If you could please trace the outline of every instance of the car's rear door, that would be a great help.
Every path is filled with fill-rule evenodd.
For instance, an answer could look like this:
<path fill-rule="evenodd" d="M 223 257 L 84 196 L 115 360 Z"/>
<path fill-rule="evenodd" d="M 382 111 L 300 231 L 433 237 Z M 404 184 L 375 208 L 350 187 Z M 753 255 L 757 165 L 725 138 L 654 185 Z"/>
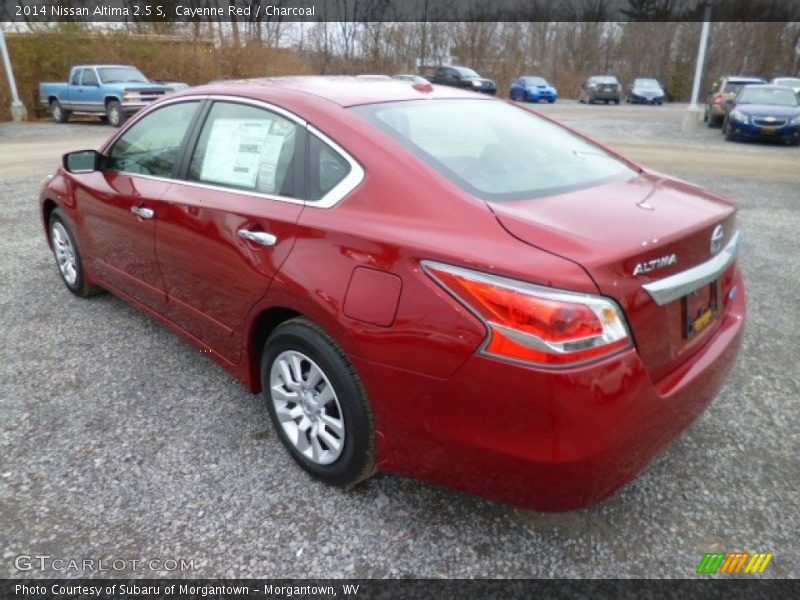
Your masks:
<path fill-rule="evenodd" d="M 303 166 L 305 122 L 280 109 L 256 102 L 217 99 L 207 104 L 203 121 L 195 128 L 183 168 L 184 181 L 173 183 L 162 198 L 156 229 L 156 249 L 168 296 L 167 312 L 170 319 L 231 362 L 238 360 L 241 347 L 241 333 L 249 310 L 267 291 L 270 282 L 293 247 L 295 226 L 303 207 Z"/>
<path fill-rule="evenodd" d="M 164 286 L 155 256 L 155 224 L 161 216 L 158 201 L 171 184 L 171 179 L 181 156 L 183 146 L 201 102 L 196 100 L 171 103 L 161 107 L 142 117 L 115 140 L 109 150 L 106 168 L 102 171 L 76 176 L 76 198 L 82 234 L 88 242 L 90 266 L 104 284 L 162 313 L 166 306 Z"/>

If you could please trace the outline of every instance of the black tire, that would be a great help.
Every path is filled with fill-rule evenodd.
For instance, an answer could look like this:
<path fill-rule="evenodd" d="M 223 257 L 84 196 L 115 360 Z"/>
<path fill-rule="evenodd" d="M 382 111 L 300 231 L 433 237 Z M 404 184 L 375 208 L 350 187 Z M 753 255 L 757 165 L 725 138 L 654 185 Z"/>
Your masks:
<path fill-rule="evenodd" d="M 64 109 L 58 100 L 53 99 L 50 103 L 50 107 L 51 115 L 55 123 L 65 123 L 69 121 L 70 112 Z"/>
<path fill-rule="evenodd" d="M 553 103 L 555 103 L 555 98 L 550 98 L 552 99 L 548 99 L 548 102 L 552 104 Z"/>
<path fill-rule="evenodd" d="M 312 476 L 326 483 L 337 486 L 349 486 L 368 478 L 376 472 L 376 450 L 374 422 L 369 402 L 361 380 L 339 345 L 319 326 L 306 318 L 295 318 L 281 324 L 271 333 L 264 346 L 261 363 L 261 378 L 264 396 L 274 428 L 286 449 L 298 464 Z M 341 410 L 340 418 L 344 424 L 344 438 L 341 453 L 331 464 L 320 464 L 303 455 L 289 438 L 277 415 L 271 388 L 271 375 L 273 366 L 282 354 L 288 351 L 299 352 L 315 363 L 325 376 L 332 387 Z"/>
<path fill-rule="evenodd" d="M 607 100 L 604 100 L 604 104 L 607 105 L 609 104 L 609 100 L 605 99 Z"/>
<path fill-rule="evenodd" d="M 62 281 L 70 292 L 79 297 L 85 298 L 103 292 L 102 288 L 88 283 L 86 278 L 81 255 L 73 232 L 66 218 L 60 209 L 54 209 L 50 216 L 49 227 L 49 234 L 53 251 Z M 68 238 L 71 252 L 74 259 L 74 267 L 75 275 L 74 280 L 70 280 L 61 266 L 59 258 L 60 246 L 58 238 L 64 235 Z"/>
<path fill-rule="evenodd" d="M 617 105 L 621 104 L 620 103 L 620 99 L 618 98 L 614 100 L 614 104 Z"/>
<path fill-rule="evenodd" d="M 113 127 L 117 128 L 123 125 L 127 118 L 127 116 L 123 110 L 121 103 L 117 100 L 109 100 L 106 105 L 106 116 L 108 124 Z"/>
<path fill-rule="evenodd" d="M 735 141 L 736 136 L 732 129 L 730 128 L 728 119 L 726 118 L 723 123 L 722 128 L 722 132 L 725 137 L 726 141 Z"/>

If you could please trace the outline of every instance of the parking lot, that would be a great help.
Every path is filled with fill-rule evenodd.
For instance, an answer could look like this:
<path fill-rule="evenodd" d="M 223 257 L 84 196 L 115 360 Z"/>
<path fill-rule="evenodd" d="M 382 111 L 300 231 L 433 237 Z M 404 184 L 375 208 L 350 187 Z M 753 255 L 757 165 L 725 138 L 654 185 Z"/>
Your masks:
<path fill-rule="evenodd" d="M 718 129 L 681 130 L 685 106 L 589 106 L 563 101 L 532 107 L 593 137 L 645 165 L 698 184 L 738 201 L 744 241 L 741 258 L 748 286 L 748 321 L 744 347 L 737 367 L 708 411 L 638 478 L 605 503 L 573 513 L 547 514 L 512 508 L 417 481 L 382 474 L 347 492 L 315 482 L 292 462 L 273 433 L 262 397 L 249 394 L 213 361 L 110 294 L 83 301 L 66 292 L 44 238 L 37 203 L 40 179 L 54 169 L 64 151 L 97 146 L 114 131 L 100 122 L 0 124 L 0 278 L 0 332 L 0 552 L 0 577 L 57 576 L 53 571 L 17 571 L 13 558 L 26 553 L 69 559 L 194 560 L 193 571 L 144 571 L 127 567 L 113 575 L 227 577 L 692 577 L 705 552 L 774 552 L 765 577 L 800 577 L 797 525 L 800 520 L 800 350 L 797 333 L 800 290 L 800 147 L 726 142 Z"/>

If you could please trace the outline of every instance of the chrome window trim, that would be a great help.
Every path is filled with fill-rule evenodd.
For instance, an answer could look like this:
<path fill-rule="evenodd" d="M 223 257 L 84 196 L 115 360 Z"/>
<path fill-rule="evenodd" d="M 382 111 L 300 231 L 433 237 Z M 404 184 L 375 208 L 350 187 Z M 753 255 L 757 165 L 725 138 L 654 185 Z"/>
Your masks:
<path fill-rule="evenodd" d="M 315 201 L 305 200 L 307 206 L 321 208 L 330 208 L 336 205 L 349 194 L 363 181 L 365 174 L 364 170 L 358 162 L 347 152 L 339 145 L 312 125 L 308 124 L 306 128 L 309 133 L 316 136 L 348 162 L 350 169 L 347 175 L 321 198 Z"/>
<path fill-rule="evenodd" d="M 663 306 L 696 290 L 719 278 L 730 266 L 735 260 L 739 250 L 741 239 L 741 233 L 736 231 L 727 244 L 718 254 L 707 261 L 696 266 L 678 273 L 642 286 L 659 306 Z"/>
<path fill-rule="evenodd" d="M 305 128 L 308 133 L 316 136 L 346 160 L 350 166 L 350 172 L 321 199 L 314 201 L 269 194 L 199 182 L 120 171 L 113 171 L 121 174 L 159 181 L 181 184 L 201 188 L 240 194 L 265 199 L 303 205 L 310 207 L 328 209 L 339 203 L 363 181 L 366 172 L 358 162 L 338 144 L 315 127 L 300 117 L 282 108 L 265 101 L 233 95 L 216 94 L 188 95 L 166 99 L 153 106 L 152 110 L 143 111 L 132 126 L 142 118 L 164 106 L 181 102 L 210 100 L 215 101 L 225 101 L 256 106 L 279 114 Z M 126 127 L 105 146 L 104 150 L 107 154 L 118 140 L 131 127 Z"/>

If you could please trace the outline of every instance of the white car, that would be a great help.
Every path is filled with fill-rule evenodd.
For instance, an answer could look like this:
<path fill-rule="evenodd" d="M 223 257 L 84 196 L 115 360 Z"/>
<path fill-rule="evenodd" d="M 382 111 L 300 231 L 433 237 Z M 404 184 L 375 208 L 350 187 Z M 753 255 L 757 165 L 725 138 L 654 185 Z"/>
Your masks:
<path fill-rule="evenodd" d="M 793 89 L 795 93 L 800 94 L 800 78 L 796 77 L 778 77 L 780 78 L 775 78 L 770 82 L 771 84 L 785 87 L 789 87 Z"/>

